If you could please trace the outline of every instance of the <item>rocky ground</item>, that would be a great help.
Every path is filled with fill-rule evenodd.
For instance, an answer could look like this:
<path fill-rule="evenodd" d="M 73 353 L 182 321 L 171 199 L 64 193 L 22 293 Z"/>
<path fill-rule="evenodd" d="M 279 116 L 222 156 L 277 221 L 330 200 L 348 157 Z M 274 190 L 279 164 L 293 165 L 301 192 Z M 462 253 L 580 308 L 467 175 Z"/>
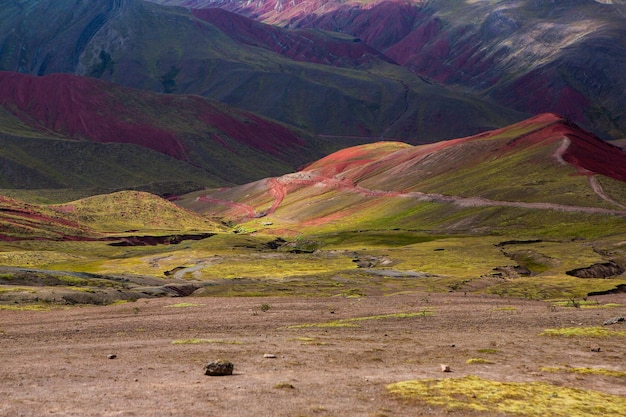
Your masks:
<path fill-rule="evenodd" d="M 554 306 L 544 302 L 471 295 L 422 293 L 382 297 L 342 298 L 175 298 L 149 299 L 103 307 L 77 307 L 47 311 L 0 311 L 0 416 L 332 416 L 479 415 L 461 411 L 444 410 L 422 403 L 404 401 L 389 394 L 385 385 L 403 380 L 427 378 L 453 378 L 472 375 L 499 381 L 538 381 L 626 396 L 626 381 L 620 377 L 543 371 L 541 367 L 587 367 L 626 371 L 624 338 L 552 337 L 539 334 L 547 328 L 600 326 L 609 318 L 625 315 L 626 293 L 592 298 L 602 303 L 617 303 L 623 306 L 608 308 L 581 308 Z M 235 363 L 233 376 L 204 376 L 205 363 L 221 358 Z M 467 364 L 470 358 L 483 358 L 493 363 Z M 613 330 L 626 330 L 624 321 L 608 326 Z M 441 373 L 441 363 L 450 366 L 451 373 Z M 398 313 L 420 313 L 409 317 L 393 316 Z M 326 323 L 326 327 L 301 326 Z"/>

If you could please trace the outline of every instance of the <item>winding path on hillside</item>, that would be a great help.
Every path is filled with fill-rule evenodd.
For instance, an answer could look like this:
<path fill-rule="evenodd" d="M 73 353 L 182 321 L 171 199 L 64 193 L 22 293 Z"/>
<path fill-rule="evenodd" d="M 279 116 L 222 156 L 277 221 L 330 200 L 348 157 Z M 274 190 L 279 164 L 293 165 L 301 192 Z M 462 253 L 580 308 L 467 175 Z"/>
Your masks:
<path fill-rule="evenodd" d="M 626 216 L 626 207 L 610 198 L 604 191 L 594 174 L 589 176 L 589 183 L 594 192 L 602 199 L 618 206 L 623 210 L 598 207 L 576 206 L 544 202 L 527 202 L 494 200 L 481 197 L 465 197 L 432 193 L 387 191 L 365 188 L 347 179 L 334 177 L 327 177 L 307 171 L 301 171 L 280 177 L 268 179 L 267 184 L 269 193 L 273 196 L 274 200 L 270 208 L 266 212 L 259 214 L 254 207 L 233 201 L 219 199 L 207 196 L 199 197 L 198 200 L 211 203 L 225 205 L 234 209 L 243 210 L 248 218 L 261 217 L 275 213 L 287 196 L 289 188 L 296 188 L 304 186 L 313 186 L 356 193 L 366 197 L 408 198 L 426 202 L 452 204 L 462 207 L 511 207 L 515 208 L 596 214 Z M 559 161 L 569 145 L 569 139 L 565 139 L 553 156 Z"/>
<path fill-rule="evenodd" d="M 610 197 L 604 190 L 602 186 L 598 180 L 596 174 L 585 169 L 583 173 L 588 175 L 589 181 L 590 186 L 594 193 L 602 199 L 621 208 L 626 209 L 626 206 L 619 203 Z M 571 144 L 571 140 L 567 137 L 564 137 L 559 147 L 552 156 L 562 165 L 569 165 L 567 161 L 563 157 L 565 153 L 568 149 Z M 579 170 L 583 170 L 583 168 L 578 167 Z"/>
<path fill-rule="evenodd" d="M 481 197 L 465 197 L 446 195 L 434 193 L 410 192 L 406 193 L 391 191 L 370 189 L 354 184 L 349 181 L 335 178 L 329 178 L 305 172 L 290 174 L 283 177 L 274 179 L 271 183 L 276 189 L 270 192 L 275 195 L 281 195 L 280 201 L 276 200 L 272 207 L 276 209 L 286 194 L 285 185 L 312 185 L 337 189 L 360 194 L 369 197 L 384 197 L 409 198 L 421 201 L 454 204 L 461 207 L 511 207 L 528 209 L 551 210 L 566 212 L 578 212 L 583 213 L 617 215 L 626 216 L 626 210 L 619 210 L 596 207 L 575 206 L 552 203 L 540 203 L 494 200 Z M 610 199 L 606 201 L 615 202 Z"/>
<path fill-rule="evenodd" d="M 207 196 L 201 196 L 196 198 L 196 201 L 200 201 L 213 204 L 224 205 L 231 208 L 240 210 L 244 212 L 247 217 L 251 218 L 255 217 L 259 217 L 258 213 L 256 212 L 255 208 L 249 205 L 228 200 L 219 199 Z"/>
<path fill-rule="evenodd" d="M 614 200 L 605 192 L 602 186 L 595 175 L 589 177 L 589 182 L 592 189 L 600 198 L 619 207 L 626 209 L 626 206 L 625 206 Z"/>

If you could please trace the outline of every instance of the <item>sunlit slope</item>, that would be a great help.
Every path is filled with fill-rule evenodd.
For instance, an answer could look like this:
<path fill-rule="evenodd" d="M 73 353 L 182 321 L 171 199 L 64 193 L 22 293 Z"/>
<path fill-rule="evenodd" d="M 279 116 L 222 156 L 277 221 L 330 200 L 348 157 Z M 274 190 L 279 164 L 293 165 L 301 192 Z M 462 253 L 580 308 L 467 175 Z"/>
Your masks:
<path fill-rule="evenodd" d="M 195 193 L 182 200 L 181 204 L 206 214 L 236 220 L 252 227 L 312 233 L 336 230 L 351 230 L 367 228 L 386 229 L 398 228 L 427 230 L 439 232 L 502 233 L 537 235 L 597 236 L 626 231 L 626 156 L 622 151 L 555 115 L 544 114 L 509 127 L 475 136 L 430 145 L 416 146 L 385 142 L 343 150 L 310 165 L 299 172 L 213 193 Z"/>

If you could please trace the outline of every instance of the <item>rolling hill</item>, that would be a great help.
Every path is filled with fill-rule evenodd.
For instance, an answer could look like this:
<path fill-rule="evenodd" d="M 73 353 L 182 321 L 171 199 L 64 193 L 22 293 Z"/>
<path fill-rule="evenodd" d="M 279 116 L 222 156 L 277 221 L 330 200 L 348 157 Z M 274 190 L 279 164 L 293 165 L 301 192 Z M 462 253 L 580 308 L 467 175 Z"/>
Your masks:
<path fill-rule="evenodd" d="M 39 77 L 0 71 L 0 141 L 3 145 L 0 151 L 0 188 L 12 189 L 65 188 L 97 190 L 144 187 L 163 194 L 176 193 L 176 182 L 181 192 L 194 184 L 196 188 L 239 183 L 290 171 L 323 155 L 324 150 L 309 135 L 265 118 L 196 96 L 164 95 L 127 88 L 91 78 L 60 74 Z"/>
<path fill-rule="evenodd" d="M 382 142 L 341 150 L 292 174 L 209 193 L 193 193 L 180 201 L 183 206 L 207 215 L 232 219 L 253 228 L 297 231 L 301 233 L 316 233 L 370 229 L 411 229 L 428 230 L 433 233 L 510 233 L 531 236 L 570 236 L 624 233 L 626 209 L 626 153 L 555 114 L 543 114 L 511 126 L 474 136 L 426 145 L 414 146 L 392 142 Z"/>
<path fill-rule="evenodd" d="M 476 97 L 487 97 L 505 106 L 527 113 L 556 112 L 611 138 L 623 138 L 626 134 L 622 87 L 626 85 L 624 49 L 626 42 L 626 9 L 623 1 L 595 1 L 591 0 L 542 2 L 528 0 L 463 2 L 454 0 L 411 1 L 399 0 L 330 2 L 315 0 L 288 2 L 277 0 L 242 2 L 230 0 L 158 0 L 162 4 L 198 8 L 219 7 L 251 17 L 263 22 L 294 29 L 313 29 L 333 31 L 354 36 L 420 76 L 437 83 L 462 89 Z"/>
<path fill-rule="evenodd" d="M 205 233 L 221 231 L 223 227 L 200 216 L 182 209 L 178 206 L 154 195 L 143 192 L 124 191 L 111 194 L 95 196 L 59 205 L 36 205 L 5 197 L 0 197 L 0 241 L 86 241 L 129 241 L 139 242 L 143 239 L 150 242 L 145 236 L 151 232 L 157 235 L 151 238 L 156 241 L 159 236 L 179 235 L 187 233 Z"/>

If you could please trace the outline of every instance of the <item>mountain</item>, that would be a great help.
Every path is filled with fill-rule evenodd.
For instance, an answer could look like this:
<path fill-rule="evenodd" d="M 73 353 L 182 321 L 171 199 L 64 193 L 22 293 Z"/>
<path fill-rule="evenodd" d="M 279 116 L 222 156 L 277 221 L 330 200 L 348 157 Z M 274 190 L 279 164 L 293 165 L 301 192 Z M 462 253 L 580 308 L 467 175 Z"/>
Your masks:
<path fill-rule="evenodd" d="M 352 36 L 313 29 L 294 30 L 265 25 L 229 12 L 166 7 L 139 0 L 113 0 L 96 2 L 65 0 L 36 0 L 28 2 L 0 2 L 0 70 L 38 75 L 65 73 L 97 78 L 124 86 L 162 93 L 201 95 L 323 136 L 329 142 L 346 138 L 357 138 L 362 142 L 378 140 L 382 137 L 424 142 L 467 135 L 502 126 L 523 119 L 526 115 L 475 97 L 426 82 L 408 70 L 393 63 L 390 58 Z"/>
<path fill-rule="evenodd" d="M 0 72 L 0 160 L 0 188 L 102 188 L 139 187 L 157 183 L 166 189 L 169 182 L 195 183 L 197 188 L 204 186 L 217 186 L 243 182 L 290 171 L 323 155 L 323 150 L 306 134 L 265 118 L 196 96 L 158 94 L 124 87 L 91 78 L 60 74 L 39 77 L 9 72 Z"/>
<path fill-rule="evenodd" d="M 339 32 L 354 36 L 398 63 L 430 81 L 461 89 L 475 96 L 489 98 L 505 106 L 527 113 L 556 112 L 609 137 L 622 138 L 626 136 L 626 121 L 623 88 L 626 84 L 626 55 L 622 52 L 626 46 L 626 8 L 623 1 L 561 0 L 546 2 L 531 0 L 512 0 L 463 2 L 452 0 L 412 1 L 408 0 L 353 1 L 348 2 L 311 0 L 286 2 L 281 0 L 262 0 L 247 2 L 228 0 L 159 0 L 161 4 L 186 6 L 192 8 L 220 7 L 269 23 L 294 29 L 318 29 Z"/>
<path fill-rule="evenodd" d="M 294 173 L 220 191 L 194 193 L 178 201 L 183 206 L 210 216 L 234 219 L 249 228 L 275 229 L 277 233 L 296 230 L 300 233 L 323 233 L 352 230 L 385 229 L 428 230 L 432 233 L 499 234 L 569 236 L 623 233 L 626 213 L 626 153 L 555 114 L 543 114 L 511 126 L 474 136 L 426 145 L 414 146 L 396 142 L 383 142 L 359 146 L 338 151 Z"/>

